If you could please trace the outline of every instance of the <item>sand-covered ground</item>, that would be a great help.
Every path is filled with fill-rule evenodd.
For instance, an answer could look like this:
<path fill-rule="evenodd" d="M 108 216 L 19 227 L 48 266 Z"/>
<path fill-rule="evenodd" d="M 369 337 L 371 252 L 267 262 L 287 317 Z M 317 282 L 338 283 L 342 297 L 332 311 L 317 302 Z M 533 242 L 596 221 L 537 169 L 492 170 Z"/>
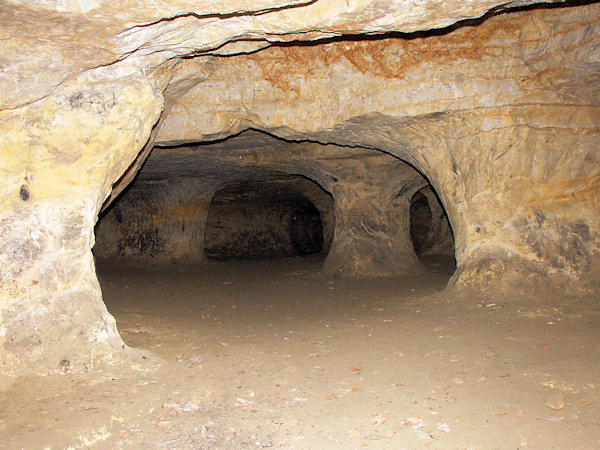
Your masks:
<path fill-rule="evenodd" d="M 209 262 L 199 266 L 139 266 L 98 261 L 98 272 L 106 303 L 125 342 L 136 349 L 128 362 L 92 369 L 89 373 L 22 379 L 0 394 L 0 448 L 314 448 L 545 448 L 600 448 L 600 305 L 597 299 L 550 298 L 536 302 L 524 297 L 494 296 L 483 299 L 444 292 L 451 270 L 442 262 L 432 261 L 435 272 L 424 276 L 365 280 L 322 280 L 318 275 L 319 257 L 263 261 Z"/>

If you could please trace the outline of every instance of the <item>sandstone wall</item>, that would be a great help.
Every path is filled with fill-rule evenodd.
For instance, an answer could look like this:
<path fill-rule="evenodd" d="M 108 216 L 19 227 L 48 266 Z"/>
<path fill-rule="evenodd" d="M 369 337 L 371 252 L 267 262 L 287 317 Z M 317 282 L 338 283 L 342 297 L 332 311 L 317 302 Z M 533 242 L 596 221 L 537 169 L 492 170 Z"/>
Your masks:
<path fill-rule="evenodd" d="M 361 148 L 350 148 L 306 142 L 296 143 L 273 139 L 261 133 L 251 132 L 217 144 L 189 148 L 182 147 L 168 151 L 172 156 L 185 154 L 187 165 L 193 167 L 211 167 L 211 173 L 218 173 L 221 169 L 214 165 L 214 161 L 242 168 L 246 171 L 245 177 L 255 176 L 258 168 L 279 173 L 301 175 L 315 182 L 333 197 L 333 210 L 314 183 L 307 182 L 300 190 L 321 212 L 327 256 L 323 270 L 324 275 L 332 277 L 359 276 L 385 276 L 421 272 L 422 267 L 417 258 L 410 238 L 409 222 L 411 197 L 415 192 L 428 184 L 427 180 L 416 170 L 397 158 L 378 151 Z M 239 178 L 240 174 L 232 174 L 228 176 Z"/>
<path fill-rule="evenodd" d="M 202 260 L 205 225 L 213 193 L 216 188 L 212 183 L 193 179 L 170 179 L 152 183 L 148 182 L 134 183 L 132 189 L 128 190 L 121 200 L 115 203 L 99 221 L 96 227 L 96 244 L 93 251 L 96 256 L 110 259 L 121 258 L 150 262 L 174 262 L 197 261 Z"/>
<path fill-rule="evenodd" d="M 319 212 L 323 238 L 323 250 L 327 257 L 324 267 L 325 276 L 378 276 L 420 272 L 422 268 L 415 254 L 409 230 L 411 198 L 416 191 L 427 185 L 427 181 L 413 168 L 398 159 L 374 150 L 345 148 L 333 145 L 285 142 L 257 132 L 250 132 L 220 143 L 202 146 L 155 149 L 133 186 L 112 208 L 97 226 L 96 256 L 135 257 L 145 261 L 200 260 L 203 245 L 211 257 L 252 257 L 282 255 L 291 256 L 298 253 L 299 238 L 294 239 L 291 219 L 310 202 Z M 295 236 L 315 234 L 310 228 L 297 228 Z M 202 231 L 208 214 L 207 231 Z M 211 212 L 206 208 L 212 198 Z M 320 182 L 321 187 L 307 176 Z"/>
<path fill-rule="evenodd" d="M 101 203 L 111 190 L 111 185 L 133 160 L 149 136 L 153 123 L 159 118 L 162 100 L 154 85 L 138 73 L 120 79 L 108 80 L 113 74 L 107 69 L 79 77 L 64 84 L 58 92 L 41 100 L 13 110 L 0 110 L 0 171 L 3 175 L 3 184 L 0 190 L 0 333 L 0 385 L 4 374 L 64 372 L 66 363 L 71 370 L 85 371 L 113 361 L 124 349 L 113 318 L 103 304 L 90 250 L 94 243 L 93 228 Z"/>
<path fill-rule="evenodd" d="M 323 142 L 380 149 L 400 157 L 417 167 L 430 181 L 443 203 L 454 231 L 458 269 L 452 283 L 457 286 L 487 286 L 526 278 L 535 283 L 557 283 L 566 288 L 596 289 L 588 283 L 598 259 L 600 224 L 598 214 L 600 119 L 597 69 L 600 5 L 592 4 L 564 9 L 536 9 L 495 16 L 475 26 L 463 27 L 447 33 L 380 40 L 368 38 L 317 45 L 273 47 L 257 53 L 215 62 L 212 77 L 189 91 L 174 107 L 157 139 L 162 142 L 177 142 L 227 134 L 252 125 L 292 139 L 308 138 Z M 209 113 L 201 116 L 188 114 L 201 101 Z"/>
<path fill-rule="evenodd" d="M 598 80 L 600 4 L 594 3 L 566 8 L 526 9 L 436 31 L 468 18 L 476 18 L 495 8 L 529 4 L 533 1 L 349 1 L 328 0 L 296 5 L 292 2 L 263 1 L 253 6 L 242 0 L 201 5 L 163 0 L 147 8 L 137 2 L 70 2 L 10 0 L 0 8 L 0 26 L 4 37 L 0 83 L 0 170 L 4 182 L 0 190 L 0 356 L 4 374 L 63 372 L 67 360 L 72 370 L 86 370 L 121 353 L 124 346 L 102 301 L 92 262 L 93 228 L 105 199 L 126 186 L 151 150 L 153 141 L 178 143 L 223 137 L 253 126 L 284 137 L 381 150 L 407 161 L 425 175 L 442 200 L 454 232 L 458 268 L 452 285 L 491 289 L 508 281 L 565 286 L 575 292 L 597 292 L 600 248 L 600 178 L 599 85 Z M 213 55 L 249 52 L 276 42 L 334 37 L 356 32 L 352 39 L 301 45 L 279 45 L 252 54 L 221 58 Z M 320 163 L 305 167 L 307 175 L 333 193 L 330 175 L 322 175 Z M 352 250 L 334 243 L 331 253 L 348 255 L 338 261 L 352 261 Z M 379 38 L 360 33 L 419 32 Z"/>

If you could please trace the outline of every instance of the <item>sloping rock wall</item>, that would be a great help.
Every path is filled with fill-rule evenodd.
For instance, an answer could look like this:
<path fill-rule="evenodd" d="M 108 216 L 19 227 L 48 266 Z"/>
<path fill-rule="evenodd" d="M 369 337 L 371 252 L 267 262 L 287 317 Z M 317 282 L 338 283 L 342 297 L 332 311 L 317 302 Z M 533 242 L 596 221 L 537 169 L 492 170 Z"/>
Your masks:
<path fill-rule="evenodd" d="M 152 183 L 148 182 L 134 183 L 132 189 L 101 218 L 96 228 L 97 242 L 94 250 L 96 257 L 111 258 L 126 258 L 131 260 L 172 262 L 199 261 L 203 255 L 203 242 L 205 227 L 211 200 L 216 187 L 211 181 L 182 179 L 178 180 L 162 180 Z"/>
<path fill-rule="evenodd" d="M 103 304 L 90 250 L 94 243 L 93 228 L 101 203 L 111 189 L 112 184 L 133 160 L 148 137 L 153 124 L 159 117 L 162 100 L 152 84 L 138 74 L 118 81 L 108 81 L 109 71 L 83 76 L 67 84 L 56 94 L 16 110 L 0 110 L 0 127 L 3 131 L 0 140 L 0 171 L 4 174 L 0 205 L 0 361 L 4 374 L 63 372 L 66 366 L 73 370 L 87 370 L 122 350 L 124 346 L 117 332 L 114 320 Z"/>

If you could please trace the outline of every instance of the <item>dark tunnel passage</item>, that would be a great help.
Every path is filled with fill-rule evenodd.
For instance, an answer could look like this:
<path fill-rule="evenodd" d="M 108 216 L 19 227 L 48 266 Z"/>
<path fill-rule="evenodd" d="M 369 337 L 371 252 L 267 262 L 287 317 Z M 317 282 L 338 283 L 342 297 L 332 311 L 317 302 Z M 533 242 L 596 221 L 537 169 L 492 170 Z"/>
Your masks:
<path fill-rule="evenodd" d="M 291 178 L 287 180 L 277 180 L 265 182 L 231 182 L 217 191 L 212 201 L 206 224 L 204 252 L 207 258 L 219 260 L 234 259 L 254 259 L 280 257 L 289 257 L 319 253 L 324 249 L 323 227 L 321 213 L 313 203 L 296 187 L 298 179 Z M 308 180 L 302 179 L 305 183 L 313 183 Z M 315 183 L 315 190 L 319 189 Z"/>
<path fill-rule="evenodd" d="M 453 232 L 446 212 L 434 189 L 429 185 L 416 192 L 411 199 L 410 210 L 410 236 L 415 252 L 423 264 L 431 271 L 441 266 L 445 266 L 448 271 L 453 271 L 456 267 Z"/>
<path fill-rule="evenodd" d="M 260 132 L 252 130 L 234 137 L 213 143 L 154 148 L 135 180 L 101 218 L 96 227 L 95 257 L 149 263 L 200 263 L 210 260 L 236 260 L 286 258 L 316 254 L 325 259 L 324 276 L 379 276 L 407 273 L 417 267 L 414 252 L 427 269 L 435 269 L 442 264 L 450 274 L 455 270 L 454 241 L 447 215 L 438 197 L 423 175 L 402 160 L 376 151 L 310 143 L 290 143 Z"/>
<path fill-rule="evenodd" d="M 313 204 L 305 204 L 299 208 L 292 214 L 290 215 L 288 228 L 290 237 L 293 245 L 299 255 L 312 254 L 322 251 L 324 242 L 323 235 L 323 227 L 319 211 Z"/>
<path fill-rule="evenodd" d="M 427 235 L 431 226 L 432 218 L 431 210 L 427 198 L 421 192 L 417 192 L 413 197 L 410 208 L 411 225 L 410 228 L 411 239 L 416 253 L 420 255 L 423 245 L 427 239 Z"/>

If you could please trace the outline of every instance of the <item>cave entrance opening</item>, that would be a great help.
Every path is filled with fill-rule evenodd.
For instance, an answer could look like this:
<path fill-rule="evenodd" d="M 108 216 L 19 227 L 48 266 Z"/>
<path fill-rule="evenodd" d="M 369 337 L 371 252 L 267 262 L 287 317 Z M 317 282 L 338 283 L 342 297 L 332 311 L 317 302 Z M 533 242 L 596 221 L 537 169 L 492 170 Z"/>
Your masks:
<path fill-rule="evenodd" d="M 437 269 L 421 277 L 405 270 L 414 266 L 413 244 L 418 253 L 425 244 L 423 239 L 415 246 L 408 236 L 411 197 L 413 205 L 414 243 L 418 224 L 431 226 L 434 209 L 429 204 L 429 218 L 419 219 L 421 198 L 428 195 L 428 180 L 411 165 L 393 155 L 371 149 L 318 144 L 314 142 L 290 142 L 254 130 L 220 141 L 154 148 L 133 182 L 107 210 L 96 226 L 96 255 L 98 274 L 107 308 L 115 316 L 121 335 L 127 344 L 154 352 L 166 358 L 183 358 L 190 364 L 204 364 L 209 359 L 216 368 L 222 355 L 248 352 L 260 359 L 259 352 L 270 345 L 279 352 L 281 335 L 293 339 L 297 320 L 318 334 L 318 324 L 326 320 L 338 320 L 340 311 L 359 318 L 364 305 L 384 299 L 385 307 L 418 290 L 424 292 L 445 287 L 450 275 Z M 324 272 L 330 260 L 333 278 Z"/>
<path fill-rule="evenodd" d="M 444 271 L 450 274 L 456 269 L 454 238 L 452 229 L 446 212 L 436 192 L 431 185 L 427 185 L 416 192 L 412 197 L 410 205 L 410 236 L 416 254 L 425 267 L 433 271 Z"/>
<path fill-rule="evenodd" d="M 96 226 L 96 245 L 93 251 L 98 259 L 157 264 L 167 263 L 201 265 L 210 260 L 236 260 L 286 258 L 307 255 L 324 258 L 330 250 L 334 227 L 333 196 L 314 180 L 302 174 L 309 163 L 303 159 L 286 161 L 284 150 L 272 147 L 283 142 L 263 133 L 251 132 L 237 137 L 217 141 L 173 146 L 156 146 L 145 161 L 135 179 L 107 209 Z"/>

